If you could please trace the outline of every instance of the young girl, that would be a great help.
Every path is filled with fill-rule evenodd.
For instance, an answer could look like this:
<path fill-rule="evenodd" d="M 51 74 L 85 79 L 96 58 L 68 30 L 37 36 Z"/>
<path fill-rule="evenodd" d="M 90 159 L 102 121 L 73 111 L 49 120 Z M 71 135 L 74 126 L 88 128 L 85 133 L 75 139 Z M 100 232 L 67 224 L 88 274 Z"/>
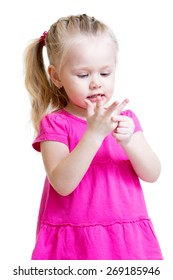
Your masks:
<path fill-rule="evenodd" d="M 31 96 L 32 108 L 32 120 L 38 135 L 33 143 L 33 148 L 41 153 L 47 175 L 42 196 L 38 220 L 36 244 L 32 256 L 32 260 L 81 260 L 103 260 L 162 259 L 161 251 L 150 219 L 148 215 L 139 179 L 149 182 L 155 182 L 159 176 L 161 167 L 158 159 L 145 139 L 139 121 L 133 112 L 129 110 L 122 111 L 128 102 L 127 98 L 121 103 L 117 102 L 107 105 L 113 94 L 117 52 L 117 43 L 110 29 L 103 23 L 84 14 L 60 19 L 51 26 L 48 32 L 44 32 L 40 39 L 36 39 L 26 50 L 26 86 Z M 43 49 L 45 45 L 49 59 L 48 76 L 45 69 L 43 59 Z"/>

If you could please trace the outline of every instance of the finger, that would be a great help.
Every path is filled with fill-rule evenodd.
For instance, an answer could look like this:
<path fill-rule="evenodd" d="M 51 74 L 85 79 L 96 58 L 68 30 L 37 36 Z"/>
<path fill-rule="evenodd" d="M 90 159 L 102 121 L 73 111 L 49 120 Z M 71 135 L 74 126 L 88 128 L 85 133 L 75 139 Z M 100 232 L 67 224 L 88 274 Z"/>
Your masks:
<path fill-rule="evenodd" d="M 130 134 L 130 136 L 127 134 L 121 134 L 113 132 L 112 135 L 115 139 L 116 137 L 116 139 L 118 143 L 123 142 L 128 142 L 130 140 L 131 136 Z"/>
<path fill-rule="evenodd" d="M 119 123 L 122 122 L 123 123 L 124 122 L 125 123 L 129 121 L 129 117 L 128 116 L 120 115 L 113 115 L 112 117 L 112 121 L 119 122 Z"/>
<path fill-rule="evenodd" d="M 87 99 L 84 100 L 84 101 L 86 105 L 87 113 L 87 115 L 88 117 L 93 115 L 94 113 L 94 107 L 92 103 Z"/>
<path fill-rule="evenodd" d="M 106 116 L 108 116 L 108 117 L 112 115 L 115 111 L 115 110 L 117 107 L 119 103 L 120 102 L 116 101 L 112 103 L 106 110 Z"/>
<path fill-rule="evenodd" d="M 123 102 L 116 107 L 115 112 L 116 115 L 119 115 L 121 112 L 129 102 L 128 98 L 127 100 L 126 98 Z"/>
<path fill-rule="evenodd" d="M 131 132 L 127 127 L 123 128 L 118 126 L 116 129 L 116 133 L 118 134 L 125 135 L 129 135 Z"/>
<path fill-rule="evenodd" d="M 120 115 L 113 117 L 113 121 L 118 123 L 117 130 L 117 132 L 121 133 L 122 132 L 123 134 L 128 133 L 126 134 L 131 133 L 133 133 L 135 128 L 135 126 L 134 122 L 132 118 L 125 116 Z"/>
<path fill-rule="evenodd" d="M 96 112 L 100 111 L 100 109 L 103 105 L 102 98 L 99 96 L 97 96 L 96 101 L 96 105 L 95 110 Z"/>

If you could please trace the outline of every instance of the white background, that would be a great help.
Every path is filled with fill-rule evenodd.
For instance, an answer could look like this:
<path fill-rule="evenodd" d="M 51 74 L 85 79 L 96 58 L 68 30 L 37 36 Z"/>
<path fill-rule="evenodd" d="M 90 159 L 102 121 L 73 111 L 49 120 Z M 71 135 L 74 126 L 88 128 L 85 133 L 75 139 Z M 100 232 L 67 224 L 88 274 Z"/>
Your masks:
<path fill-rule="evenodd" d="M 135 112 L 140 121 L 148 141 L 160 158 L 162 165 L 162 172 L 158 182 L 151 184 L 142 182 L 150 217 L 151 217 L 162 249 L 165 260 L 173 260 L 173 229 L 172 225 L 173 201 L 172 197 L 173 179 L 173 165 L 171 161 L 173 155 L 172 134 L 172 109 L 173 79 L 172 75 L 173 65 L 173 14 L 172 1 L 164 0 L 160 1 L 148 0 L 122 0 L 106 1 L 96 0 L 78 1 L 74 0 L 24 1 L 10 1 L 6 0 L 0 10 L 0 55 L 1 99 L 0 121 L 1 135 L 0 140 L 1 182 L 0 186 L 1 244 L 1 253 L 4 260 L 22 262 L 30 260 L 31 255 L 35 240 L 35 233 L 38 211 L 45 175 L 41 155 L 32 149 L 33 131 L 30 121 L 30 105 L 29 98 L 24 85 L 24 73 L 23 58 L 24 50 L 31 39 L 40 37 L 44 31 L 49 29 L 50 25 L 60 17 L 72 14 L 84 13 L 94 16 L 108 24 L 115 33 L 119 43 L 119 57 L 116 80 L 115 99 L 122 100 L 127 97 L 130 101 L 128 108 Z"/>

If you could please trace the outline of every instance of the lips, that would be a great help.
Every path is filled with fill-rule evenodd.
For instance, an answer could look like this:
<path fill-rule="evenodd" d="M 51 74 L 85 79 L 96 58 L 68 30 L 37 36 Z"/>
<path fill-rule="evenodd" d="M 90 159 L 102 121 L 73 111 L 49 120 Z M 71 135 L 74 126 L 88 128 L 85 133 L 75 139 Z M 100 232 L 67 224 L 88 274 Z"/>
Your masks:
<path fill-rule="evenodd" d="M 103 97 L 104 95 L 105 94 L 97 93 L 99 94 L 95 94 L 87 97 L 88 99 L 92 99 L 93 98 L 94 99 L 98 97 L 98 96 Z"/>

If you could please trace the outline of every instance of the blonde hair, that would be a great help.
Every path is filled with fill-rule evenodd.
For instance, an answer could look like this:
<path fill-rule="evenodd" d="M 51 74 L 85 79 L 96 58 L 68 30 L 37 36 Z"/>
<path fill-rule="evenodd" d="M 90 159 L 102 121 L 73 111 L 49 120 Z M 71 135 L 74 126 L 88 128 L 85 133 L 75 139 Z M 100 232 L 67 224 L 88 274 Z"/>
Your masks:
<path fill-rule="evenodd" d="M 67 105 L 68 101 L 68 97 L 63 87 L 61 88 L 56 87 L 48 76 L 47 71 L 46 73 L 43 57 L 43 46 L 45 42 L 45 44 L 49 61 L 50 64 L 59 66 L 60 69 L 67 49 L 67 42 L 69 38 L 75 38 L 76 35 L 91 35 L 95 36 L 105 34 L 109 36 L 113 42 L 115 46 L 115 50 L 117 51 L 117 42 L 114 35 L 108 27 L 108 26 L 94 18 L 84 14 L 82 15 L 73 16 L 65 17 L 61 18 L 51 26 L 45 38 L 45 41 L 39 39 L 35 39 L 27 48 L 25 52 L 25 84 L 30 96 L 32 108 L 31 113 L 31 117 L 35 130 L 38 131 L 40 121 L 45 114 L 54 110 L 62 109 Z"/>

